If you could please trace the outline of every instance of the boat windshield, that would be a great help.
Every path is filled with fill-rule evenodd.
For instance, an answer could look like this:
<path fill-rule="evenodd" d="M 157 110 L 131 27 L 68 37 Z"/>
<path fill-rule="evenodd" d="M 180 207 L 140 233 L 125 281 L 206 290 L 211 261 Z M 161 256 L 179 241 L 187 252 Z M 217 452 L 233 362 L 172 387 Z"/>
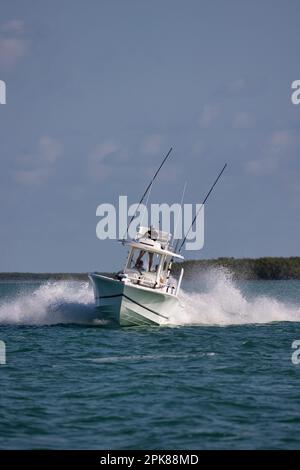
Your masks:
<path fill-rule="evenodd" d="M 157 272 L 161 259 L 161 255 L 149 251 L 133 248 L 125 271 L 132 270 L 136 270 L 140 272 Z"/>

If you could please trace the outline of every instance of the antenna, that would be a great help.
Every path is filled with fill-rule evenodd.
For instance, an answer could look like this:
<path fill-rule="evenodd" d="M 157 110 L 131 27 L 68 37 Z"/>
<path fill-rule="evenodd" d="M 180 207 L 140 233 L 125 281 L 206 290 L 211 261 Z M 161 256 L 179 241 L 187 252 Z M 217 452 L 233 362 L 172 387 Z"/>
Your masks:
<path fill-rule="evenodd" d="M 146 200 L 143 213 L 141 219 L 141 224 L 139 225 L 143 225 L 143 224 L 145 213 L 147 210 L 148 203 L 150 196 L 152 188 L 153 182 L 152 182 L 149 189 Z"/>
<path fill-rule="evenodd" d="M 227 163 L 226 163 L 219 174 L 215 181 L 211 187 L 204 200 L 202 204 L 198 210 L 189 228 L 187 233 L 182 242 L 179 248 L 178 254 L 181 250 L 186 240 L 188 235 L 194 224 L 202 208 L 210 195 L 221 176 L 227 166 Z"/>
<path fill-rule="evenodd" d="M 145 197 L 152 185 L 154 181 L 160 170 L 166 161 L 170 154 L 172 150 L 172 146 L 164 158 L 161 164 L 155 173 L 145 191 L 141 199 L 135 212 L 131 218 L 127 227 L 126 233 L 124 235 L 123 239 L 124 241 L 127 237 L 130 226 L 139 208 Z"/>

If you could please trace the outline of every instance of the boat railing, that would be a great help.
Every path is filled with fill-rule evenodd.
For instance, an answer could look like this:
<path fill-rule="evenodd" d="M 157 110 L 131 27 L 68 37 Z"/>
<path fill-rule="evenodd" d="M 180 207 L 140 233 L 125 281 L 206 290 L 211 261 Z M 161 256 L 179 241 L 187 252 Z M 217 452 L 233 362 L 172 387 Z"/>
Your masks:
<path fill-rule="evenodd" d="M 135 269 L 130 270 L 126 270 L 126 277 L 130 283 L 137 285 L 146 287 L 154 289 L 160 289 L 169 294 L 177 295 L 178 291 L 178 287 L 180 284 L 181 278 L 179 283 L 174 279 L 172 277 L 172 281 L 168 280 L 166 276 L 161 276 L 158 282 L 156 279 L 156 272 L 140 272 Z"/>

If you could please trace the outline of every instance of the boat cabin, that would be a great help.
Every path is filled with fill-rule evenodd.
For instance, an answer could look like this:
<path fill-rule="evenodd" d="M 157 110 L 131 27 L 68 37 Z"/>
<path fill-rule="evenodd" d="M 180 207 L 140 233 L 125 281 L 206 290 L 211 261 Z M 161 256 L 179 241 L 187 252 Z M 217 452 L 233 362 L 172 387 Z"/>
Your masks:
<path fill-rule="evenodd" d="M 128 242 L 130 248 L 126 263 L 123 272 L 124 277 L 131 283 L 137 284 L 148 288 L 159 289 L 171 294 L 176 294 L 180 286 L 180 282 L 176 285 L 170 278 L 171 267 L 173 258 L 184 259 L 181 255 L 174 253 L 171 249 L 170 245 L 171 235 L 167 232 L 160 231 L 156 230 L 152 227 L 140 227 L 135 240 Z M 180 278 L 181 282 L 183 271 Z"/>

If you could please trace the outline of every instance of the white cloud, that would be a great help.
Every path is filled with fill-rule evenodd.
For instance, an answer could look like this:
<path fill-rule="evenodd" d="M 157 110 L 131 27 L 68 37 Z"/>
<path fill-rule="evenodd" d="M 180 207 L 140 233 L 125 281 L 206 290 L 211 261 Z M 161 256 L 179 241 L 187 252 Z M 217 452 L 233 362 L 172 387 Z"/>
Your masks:
<path fill-rule="evenodd" d="M 116 153 L 119 149 L 119 146 L 114 142 L 107 142 L 97 146 L 94 150 L 91 155 L 91 159 L 95 161 L 99 162 L 103 160 L 107 157 L 111 156 Z"/>
<path fill-rule="evenodd" d="M 210 127 L 220 116 L 221 114 L 221 110 L 220 106 L 216 105 L 205 105 L 203 109 L 200 119 L 200 126 L 206 128 Z"/>
<path fill-rule="evenodd" d="M 23 169 L 16 171 L 14 176 L 16 181 L 22 184 L 29 186 L 38 186 L 45 182 L 48 178 L 50 175 L 52 171 L 52 169 L 46 168 L 34 168 L 30 169 Z"/>
<path fill-rule="evenodd" d="M 15 66 L 19 61 L 22 58 L 28 53 L 29 47 L 29 43 L 22 35 L 24 31 L 24 23 L 20 20 L 15 19 L 0 25 L 0 67 L 5 70 L 9 70 L 15 67 Z"/>
<path fill-rule="evenodd" d="M 161 135 L 159 134 L 153 134 L 145 139 L 142 143 L 141 149 L 143 154 L 151 156 L 154 156 L 160 153 L 161 153 L 163 140 Z"/>
<path fill-rule="evenodd" d="M 265 175 L 270 174 L 276 171 L 279 165 L 279 162 L 277 158 L 267 157 L 266 157 L 259 160 L 251 160 L 247 162 L 245 167 L 247 172 L 252 174 L 255 175 Z"/>
<path fill-rule="evenodd" d="M 298 139 L 296 137 L 291 131 L 287 130 L 280 130 L 273 133 L 270 139 L 269 144 L 273 149 L 274 150 L 279 151 L 296 143 Z"/>
<path fill-rule="evenodd" d="M 236 129 L 249 129 L 254 127 L 255 123 L 255 121 L 252 115 L 246 112 L 239 112 L 234 116 L 233 123 L 233 127 Z"/>
<path fill-rule="evenodd" d="M 112 166 L 110 165 L 111 161 L 111 158 L 115 158 L 117 157 L 122 160 L 119 153 L 120 147 L 116 142 L 112 141 L 108 141 L 101 144 L 96 147 L 92 152 L 89 158 L 89 164 L 88 171 L 90 176 L 94 181 L 99 182 L 106 180 L 111 174 L 113 170 Z"/>
<path fill-rule="evenodd" d="M 173 184 L 177 184 L 181 177 L 182 173 L 182 166 L 180 165 L 174 165 L 174 164 L 170 167 L 169 167 L 168 171 L 163 171 L 161 175 L 160 174 L 160 179 L 161 183 Z"/>
<path fill-rule="evenodd" d="M 237 96 L 243 95 L 248 97 L 251 95 L 259 93 L 264 90 L 267 86 L 267 79 L 259 76 L 253 76 L 248 78 L 242 77 L 235 79 L 228 83 L 224 91 L 226 95 Z"/>
<path fill-rule="evenodd" d="M 2 24 L 0 30 L 1 28 L 1 32 L 12 34 L 20 34 L 24 33 L 25 29 L 25 26 L 23 21 L 19 19 L 12 19 Z"/>
<path fill-rule="evenodd" d="M 22 57 L 25 56 L 28 50 L 28 46 L 27 42 L 21 39 L 15 38 L 0 38 L 0 67 L 5 69 L 9 69 L 13 68 Z"/>
<path fill-rule="evenodd" d="M 50 138 L 49 136 L 45 136 L 40 139 L 38 146 L 38 153 L 43 161 L 50 164 L 54 163 L 60 156 L 62 152 L 62 146 L 60 142 L 56 139 Z"/>
<path fill-rule="evenodd" d="M 106 180 L 111 174 L 112 173 L 112 169 L 107 165 L 103 164 L 100 164 L 92 166 L 91 165 L 89 173 L 92 179 L 93 180 L 97 182 L 101 182 Z"/>
<path fill-rule="evenodd" d="M 17 160 L 21 167 L 14 174 L 15 180 L 25 185 L 32 186 L 38 186 L 46 182 L 53 173 L 54 171 L 54 165 L 57 160 L 62 154 L 62 144 L 56 139 L 51 138 L 48 136 L 42 136 L 38 143 L 36 152 L 18 157 Z"/>
<path fill-rule="evenodd" d="M 296 145 L 299 144 L 299 139 L 291 130 L 280 130 L 273 132 L 264 145 L 260 159 L 256 159 L 246 162 L 245 168 L 247 172 L 256 175 L 264 175 L 273 173 L 277 171 L 284 161 L 290 158 Z"/>

